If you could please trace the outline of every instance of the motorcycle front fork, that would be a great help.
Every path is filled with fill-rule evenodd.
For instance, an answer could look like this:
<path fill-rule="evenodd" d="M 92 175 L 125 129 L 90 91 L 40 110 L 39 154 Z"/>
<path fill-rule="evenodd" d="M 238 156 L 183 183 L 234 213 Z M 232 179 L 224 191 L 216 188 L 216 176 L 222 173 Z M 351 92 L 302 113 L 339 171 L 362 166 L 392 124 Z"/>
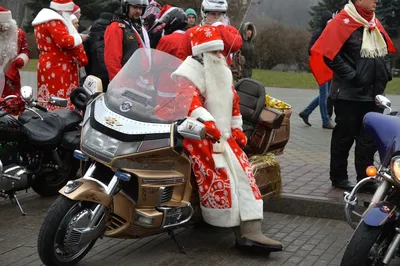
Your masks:
<path fill-rule="evenodd" d="M 99 220 L 102 216 L 104 212 L 105 206 L 100 204 L 98 204 L 93 211 L 91 220 L 88 226 L 90 228 L 96 226 Z M 111 197 L 114 195 L 118 187 L 119 181 L 118 177 L 115 174 L 107 186 L 101 183 L 105 191 L 105 193 Z M 91 165 L 85 173 L 82 179 L 86 179 L 94 181 L 98 183 L 100 182 L 91 177 L 96 168 L 96 163 L 92 163 Z"/>

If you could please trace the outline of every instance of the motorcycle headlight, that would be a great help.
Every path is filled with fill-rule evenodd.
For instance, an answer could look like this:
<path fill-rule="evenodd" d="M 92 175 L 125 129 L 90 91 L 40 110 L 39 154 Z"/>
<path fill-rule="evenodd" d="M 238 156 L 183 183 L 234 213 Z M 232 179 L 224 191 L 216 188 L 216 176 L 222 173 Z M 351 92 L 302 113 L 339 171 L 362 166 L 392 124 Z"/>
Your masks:
<path fill-rule="evenodd" d="M 392 177 L 398 182 L 400 182 L 400 156 L 396 156 L 392 158 L 390 166 L 391 167 Z"/>
<path fill-rule="evenodd" d="M 83 138 L 82 145 L 84 147 L 86 147 L 95 152 L 99 154 L 108 159 L 107 161 L 111 160 L 115 155 L 121 143 L 121 141 L 110 137 L 94 129 L 88 124 L 84 127 L 82 138 Z"/>

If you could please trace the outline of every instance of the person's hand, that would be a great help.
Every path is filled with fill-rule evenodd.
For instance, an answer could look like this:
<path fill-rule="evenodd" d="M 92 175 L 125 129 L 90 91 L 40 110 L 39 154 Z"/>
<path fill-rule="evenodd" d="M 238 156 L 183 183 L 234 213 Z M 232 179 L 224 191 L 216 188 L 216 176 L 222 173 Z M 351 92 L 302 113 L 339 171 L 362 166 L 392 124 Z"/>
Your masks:
<path fill-rule="evenodd" d="M 23 67 L 24 66 L 24 62 L 23 59 L 19 58 L 15 59 L 17 60 L 14 60 L 12 64 L 13 64 L 15 68 L 19 69 Z"/>
<path fill-rule="evenodd" d="M 82 38 L 82 42 L 85 42 L 88 38 L 89 35 L 87 34 L 80 34 L 81 38 Z"/>
<path fill-rule="evenodd" d="M 216 122 L 210 121 L 206 121 L 208 122 L 204 122 L 204 124 L 206 128 L 206 133 L 210 136 L 208 136 L 211 140 L 214 143 L 218 141 L 221 137 L 221 133 L 219 129 L 217 127 L 215 123 Z"/>
<path fill-rule="evenodd" d="M 240 147 L 242 147 L 246 146 L 247 142 L 247 138 L 243 131 L 237 128 L 233 129 L 232 130 L 232 136 L 236 142 L 237 142 Z"/>

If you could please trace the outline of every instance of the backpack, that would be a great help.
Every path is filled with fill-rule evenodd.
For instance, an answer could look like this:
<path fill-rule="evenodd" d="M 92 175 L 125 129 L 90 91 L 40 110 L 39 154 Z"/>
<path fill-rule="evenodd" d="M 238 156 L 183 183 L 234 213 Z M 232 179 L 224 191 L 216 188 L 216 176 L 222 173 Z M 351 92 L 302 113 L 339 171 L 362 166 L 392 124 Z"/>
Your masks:
<path fill-rule="evenodd" d="M 242 55 L 240 49 L 238 52 L 234 53 L 232 59 L 232 63 L 230 67 L 234 80 L 238 81 L 239 80 L 243 77 L 243 69 L 246 61 L 244 56 Z"/>

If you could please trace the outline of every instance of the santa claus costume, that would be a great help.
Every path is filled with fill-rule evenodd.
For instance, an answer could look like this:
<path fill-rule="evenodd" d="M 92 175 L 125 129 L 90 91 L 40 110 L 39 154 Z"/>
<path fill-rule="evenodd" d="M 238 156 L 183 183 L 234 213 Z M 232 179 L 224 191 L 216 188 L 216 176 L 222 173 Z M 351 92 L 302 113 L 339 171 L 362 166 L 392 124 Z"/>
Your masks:
<path fill-rule="evenodd" d="M 239 105 L 239 97 L 233 86 L 232 74 L 228 67 L 225 59 L 220 52 L 225 48 L 218 28 L 211 26 L 196 27 L 191 36 L 192 49 L 193 57 L 188 57 L 172 75 L 172 79 L 177 80 L 179 84 L 190 84 L 196 87 L 189 113 L 191 117 L 203 120 L 209 137 L 203 140 L 185 140 L 184 145 L 190 156 L 199 191 L 200 203 L 203 217 L 206 222 L 214 226 L 223 227 L 233 227 L 236 234 L 236 244 L 240 247 L 260 247 L 269 251 L 281 251 L 283 247 L 280 243 L 266 237 L 261 233 L 261 221 L 263 217 L 263 202 L 247 157 L 241 148 L 248 142 L 242 130 L 242 118 Z M 179 89 L 184 92 L 184 88 Z"/>
<path fill-rule="evenodd" d="M 4 86 L 0 84 L 0 96 L 4 97 L 10 95 L 18 93 L 19 94 L 21 86 L 19 69 L 25 67 L 29 61 L 29 52 L 25 33 L 22 29 L 18 28 L 16 21 L 12 19 L 12 15 L 10 11 L 0 6 L 0 72 L 4 72 L 5 76 L 5 82 Z"/>
<path fill-rule="evenodd" d="M 57 96 L 69 99 L 70 93 L 79 86 L 78 79 L 78 68 L 87 64 L 88 60 L 82 45 L 82 39 L 73 25 L 72 25 L 70 16 L 75 4 L 69 0 L 53 0 L 50 4 L 50 8 L 45 8 L 41 10 L 32 23 L 35 32 L 36 40 L 40 54 L 37 68 L 38 92 L 38 100 L 48 101 L 50 96 Z M 47 103 L 47 107 L 51 110 L 58 108 Z M 73 109 L 73 105 L 69 101 L 68 108 Z"/>

